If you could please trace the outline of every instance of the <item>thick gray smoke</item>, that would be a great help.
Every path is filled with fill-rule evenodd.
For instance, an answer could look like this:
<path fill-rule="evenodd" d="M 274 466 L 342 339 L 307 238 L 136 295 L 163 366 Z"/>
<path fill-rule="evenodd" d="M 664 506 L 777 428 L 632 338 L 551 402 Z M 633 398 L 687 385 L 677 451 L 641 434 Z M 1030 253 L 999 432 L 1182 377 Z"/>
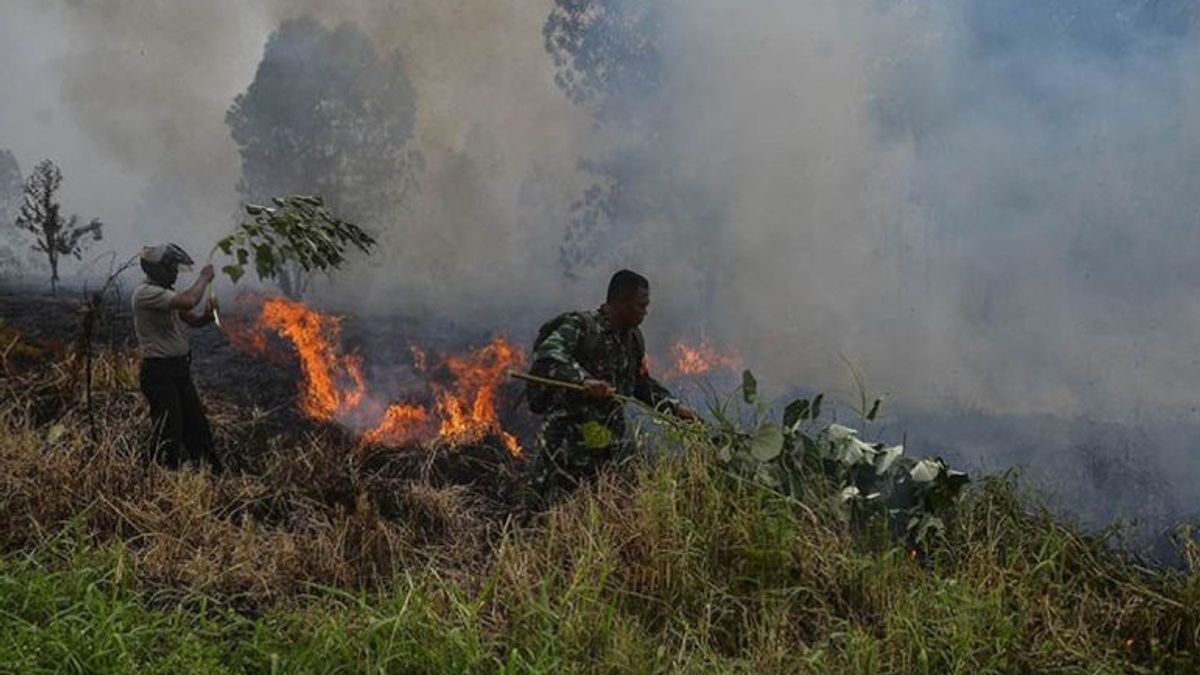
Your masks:
<path fill-rule="evenodd" d="M 703 331 L 742 351 L 771 384 L 819 389 L 851 397 L 843 355 L 900 409 L 1099 419 L 1151 430 L 1159 420 L 1195 425 L 1200 376 L 1199 235 L 1200 205 L 1200 18 L 1187 0 L 1016 0 L 1012 2 L 629 0 L 596 2 L 636 18 L 605 30 L 648 30 L 653 58 L 591 81 L 612 84 L 608 97 L 566 96 L 542 39 L 552 0 L 240 1 L 99 0 L 84 2 L 7 1 L 0 9 L 0 147 L 12 147 L 23 167 L 53 156 L 66 174 L 68 209 L 98 214 L 114 246 L 170 236 L 200 249 L 229 225 L 241 165 L 223 118 L 231 102 L 251 81 L 267 37 L 283 20 L 309 14 L 329 27 L 350 20 L 367 32 L 381 55 L 398 50 L 417 99 L 412 144 L 425 160 L 416 191 L 381 228 L 383 255 L 316 287 L 317 298 L 342 308 L 416 315 L 450 314 L 463 321 L 505 325 L 522 337 L 552 308 L 596 301 L 613 265 L 641 266 L 656 284 L 650 340 Z M 1159 444 L 1149 430 L 1141 453 L 1194 470 L 1186 443 Z M 650 42 L 603 35 L 625 59 Z M 645 73 L 651 86 L 616 86 L 623 73 Z"/>
<path fill-rule="evenodd" d="M 235 93 L 244 88 L 261 53 L 263 35 L 272 27 L 260 13 L 242 11 L 243 3 L 228 1 L 195 3 L 160 1 L 43 2 L 14 0 L 0 6 L 0 45 L 5 96 L 0 97 L 0 146 L 14 149 L 23 167 L 31 167 L 43 157 L 51 157 L 64 171 L 64 197 L 68 210 L 93 213 L 111 225 L 102 248 L 134 249 L 142 239 L 162 237 L 165 230 L 200 249 L 213 233 L 224 230 L 236 204 L 233 188 L 237 180 L 236 155 L 221 115 Z"/>
<path fill-rule="evenodd" d="M 757 3 L 754 11 L 721 3 L 689 3 L 671 28 L 664 94 L 671 97 L 663 150 L 677 153 L 675 165 L 721 213 L 710 222 L 655 222 L 662 235 L 706 242 L 699 262 L 716 268 L 719 327 L 772 373 L 827 389 L 847 379 L 838 351 L 857 364 L 875 385 L 923 408 L 943 402 L 1014 413 L 1098 414 L 1128 420 L 1152 411 L 1191 414 L 1200 377 L 1194 269 L 1200 80 L 1194 16 L 1169 3 L 851 3 Z"/>

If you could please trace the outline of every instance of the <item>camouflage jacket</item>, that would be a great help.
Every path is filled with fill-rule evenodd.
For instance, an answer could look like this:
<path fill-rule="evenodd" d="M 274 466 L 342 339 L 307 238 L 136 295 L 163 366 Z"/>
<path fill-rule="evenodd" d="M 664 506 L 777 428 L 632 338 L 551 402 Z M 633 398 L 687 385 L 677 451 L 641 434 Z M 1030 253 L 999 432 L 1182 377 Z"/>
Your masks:
<path fill-rule="evenodd" d="M 535 348 L 531 360 L 535 368 L 549 377 L 567 382 L 580 383 L 587 379 L 598 379 L 613 385 L 618 394 L 633 397 L 659 409 L 674 410 L 677 402 L 669 391 L 650 376 L 645 362 L 644 341 L 638 328 L 621 331 L 614 329 L 603 310 L 598 309 L 570 315 Z M 556 395 L 547 419 L 565 418 L 575 422 L 600 421 L 619 434 L 624 434 L 624 410 L 619 401 L 593 399 L 573 392 L 562 392 Z M 594 335 L 590 340 L 584 337 L 590 332 Z"/>

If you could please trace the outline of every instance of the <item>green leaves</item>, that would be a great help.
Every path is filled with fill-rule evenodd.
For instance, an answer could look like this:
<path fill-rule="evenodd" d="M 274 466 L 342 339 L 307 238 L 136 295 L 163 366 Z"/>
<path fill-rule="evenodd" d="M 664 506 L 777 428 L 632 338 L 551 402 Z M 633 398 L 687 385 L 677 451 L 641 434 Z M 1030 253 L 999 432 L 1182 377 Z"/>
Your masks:
<path fill-rule="evenodd" d="M 758 429 L 750 441 L 749 450 L 751 455 L 761 462 L 769 462 L 777 458 L 784 448 L 784 436 L 782 428 L 773 422 L 764 422 Z"/>
<path fill-rule="evenodd" d="M 224 273 L 231 279 L 232 283 L 236 284 L 244 274 L 244 268 L 240 265 L 226 265 L 221 268 Z"/>
<path fill-rule="evenodd" d="M 836 490 L 836 501 L 847 523 L 858 524 L 880 518 L 895 531 L 918 543 L 944 530 L 946 517 L 952 513 L 964 486 L 970 481 L 966 474 L 948 469 L 942 459 L 910 459 L 904 456 L 904 447 L 865 442 L 856 430 L 833 422 L 810 434 L 803 427 L 819 418 L 823 396 L 792 401 L 783 409 L 782 424 L 770 419 L 768 407 L 760 396 L 758 382 L 749 371 L 743 372 L 742 399 L 753 411 L 753 428 L 743 431 L 736 415 L 715 414 L 717 426 L 712 441 L 717 448 L 716 458 L 724 470 L 739 477 L 770 488 L 795 499 L 812 489 L 813 470 L 820 471 Z M 867 422 L 877 417 L 881 403 L 877 398 L 863 416 Z"/>
<path fill-rule="evenodd" d="M 306 272 L 316 270 L 326 271 L 338 268 L 345 262 L 347 250 L 352 246 L 368 254 L 377 242 L 357 225 L 336 218 L 325 209 L 323 201 L 318 195 L 291 195 L 273 198 L 274 207 L 247 204 L 244 211 L 253 218 L 240 224 L 234 233 L 220 240 L 215 248 L 236 260 L 221 269 L 235 284 L 245 275 L 245 267 L 252 261 L 256 275 L 263 280 L 276 278 L 288 263 L 296 263 Z"/>
<path fill-rule="evenodd" d="M 744 402 L 751 405 L 756 402 L 758 395 L 757 381 L 750 370 L 743 371 L 743 382 L 742 389 Z"/>
<path fill-rule="evenodd" d="M 895 462 L 901 457 L 904 451 L 903 446 L 894 446 L 885 449 L 876 456 L 875 464 L 876 474 L 881 476 L 887 473 Z"/>
<path fill-rule="evenodd" d="M 870 410 L 866 413 L 865 418 L 868 421 L 873 421 L 876 417 L 878 413 L 882 400 L 880 398 L 876 398 Z"/>
<path fill-rule="evenodd" d="M 928 483 L 934 481 L 942 470 L 942 468 L 937 461 L 929 459 L 923 459 L 916 464 L 910 471 L 910 476 L 913 481 L 917 483 Z"/>
<path fill-rule="evenodd" d="M 807 399 L 794 400 L 785 407 L 783 418 L 783 427 L 790 431 L 795 431 L 801 423 L 819 418 L 823 394 L 817 394 L 811 402 Z"/>
<path fill-rule="evenodd" d="M 581 426 L 581 430 L 583 445 L 590 449 L 602 449 L 608 447 L 615 441 L 615 437 L 613 433 L 608 427 L 601 423 L 596 421 L 590 421 Z"/>

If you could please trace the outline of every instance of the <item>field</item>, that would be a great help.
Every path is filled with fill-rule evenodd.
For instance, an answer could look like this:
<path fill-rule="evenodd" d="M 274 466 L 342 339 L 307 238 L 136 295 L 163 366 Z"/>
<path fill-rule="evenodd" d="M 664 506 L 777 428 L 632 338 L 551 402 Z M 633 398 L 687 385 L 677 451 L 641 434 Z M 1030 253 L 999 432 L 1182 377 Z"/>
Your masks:
<path fill-rule="evenodd" d="M 1189 672 L 1200 666 L 1200 551 L 1186 537 L 1180 544 L 1184 570 L 1147 568 L 1039 508 L 1013 475 L 977 477 L 942 535 L 917 548 L 880 530 L 848 525 L 819 484 L 800 502 L 731 478 L 715 468 L 706 438 L 676 433 L 648 440 L 657 459 L 613 472 L 542 513 L 527 509 L 521 497 L 522 463 L 493 436 L 468 444 L 433 442 L 390 447 L 364 442 L 339 427 L 299 416 L 288 405 L 272 410 L 270 381 L 295 376 L 285 368 L 244 363 L 239 375 L 264 379 L 257 402 L 241 388 L 201 380 L 220 450 L 237 468 L 219 476 L 196 470 L 170 472 L 142 460 L 146 420 L 136 384 L 136 358 L 120 341 L 96 348 L 91 420 L 78 378 L 81 361 L 67 339 L 56 345 L 14 316 L 0 331 L 4 362 L 0 391 L 0 666 L 3 672 L 758 672 L 866 673 Z"/>

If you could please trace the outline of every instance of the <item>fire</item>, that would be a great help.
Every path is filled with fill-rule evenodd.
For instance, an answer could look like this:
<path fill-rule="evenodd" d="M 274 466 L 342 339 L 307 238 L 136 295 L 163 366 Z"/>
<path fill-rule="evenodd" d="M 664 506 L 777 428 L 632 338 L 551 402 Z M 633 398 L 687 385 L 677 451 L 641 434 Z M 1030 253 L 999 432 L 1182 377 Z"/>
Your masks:
<path fill-rule="evenodd" d="M 322 421 L 328 421 L 357 407 L 362 403 L 366 388 L 361 366 L 361 359 L 355 354 L 340 354 L 340 318 L 315 312 L 301 303 L 279 298 L 271 298 L 264 303 L 260 320 L 262 325 L 273 329 L 292 342 L 300 359 L 306 385 L 301 394 L 300 408 L 307 414 Z"/>
<path fill-rule="evenodd" d="M 740 355 L 733 351 L 723 351 L 714 346 L 707 338 L 703 338 L 698 344 L 690 345 L 681 340 L 676 342 L 671 349 L 673 360 L 673 374 L 680 375 L 698 375 L 707 373 L 714 369 L 725 369 L 733 371 L 741 370 L 744 363 Z"/>
<path fill-rule="evenodd" d="M 489 345 L 469 354 L 448 356 L 445 364 L 454 377 L 454 386 L 440 391 L 437 398 L 437 406 L 441 419 L 439 434 L 450 442 L 471 442 L 493 431 L 500 436 L 512 454 L 521 455 L 521 448 L 516 438 L 501 428 L 496 411 L 496 391 L 507 370 L 520 367 L 525 362 L 522 352 L 502 336 L 496 336 Z"/>
<path fill-rule="evenodd" d="M 300 400 L 301 411 L 317 420 L 337 422 L 363 431 L 362 437 L 365 442 L 393 445 L 440 440 L 453 444 L 476 443 L 491 434 L 499 438 L 513 456 L 523 454 L 519 440 L 502 427 L 497 412 L 498 390 L 509 368 L 520 368 L 524 362 L 524 352 L 502 336 L 496 336 L 484 348 L 445 357 L 428 371 L 429 357 L 417 345 L 410 345 L 414 371 L 424 378 L 433 403 L 432 407 L 409 401 L 392 402 L 385 406 L 382 401 L 371 396 L 364 376 L 363 361 L 357 353 L 342 353 L 340 318 L 318 312 L 301 303 L 279 298 L 264 299 L 258 319 L 250 326 L 231 325 L 227 332 L 236 347 L 270 355 L 268 330 L 288 339 L 300 361 L 303 378 Z M 428 372 L 448 372 L 449 382 L 429 380 Z"/>
<path fill-rule="evenodd" d="M 405 400 L 397 401 L 370 392 L 361 355 L 342 352 L 340 318 L 316 311 L 299 302 L 276 297 L 261 300 L 261 308 L 254 322 L 240 323 L 232 316 L 224 329 L 235 346 L 277 359 L 281 355 L 271 347 L 270 333 L 276 333 L 290 343 L 300 362 L 303 378 L 300 395 L 301 411 L 318 420 L 335 422 L 360 432 L 365 442 L 392 445 L 438 441 L 454 445 L 476 443 L 487 437 L 498 438 L 515 457 L 523 453 L 519 440 L 502 426 L 498 414 L 499 391 L 509 369 L 521 369 L 525 361 L 524 351 L 499 334 L 479 349 L 448 355 L 430 354 L 414 343 L 407 347 L 412 359 L 411 380 L 404 383 Z M 744 365 L 741 356 L 731 350 L 722 350 L 705 338 L 696 343 L 677 341 L 672 347 L 664 379 L 701 375 L 717 370 L 740 371 Z"/>
<path fill-rule="evenodd" d="M 424 434 L 429 415 L 427 410 L 419 405 L 401 402 L 389 405 L 384 414 L 383 418 L 378 425 L 363 435 L 363 441 L 387 445 L 399 445 L 417 440 Z"/>

